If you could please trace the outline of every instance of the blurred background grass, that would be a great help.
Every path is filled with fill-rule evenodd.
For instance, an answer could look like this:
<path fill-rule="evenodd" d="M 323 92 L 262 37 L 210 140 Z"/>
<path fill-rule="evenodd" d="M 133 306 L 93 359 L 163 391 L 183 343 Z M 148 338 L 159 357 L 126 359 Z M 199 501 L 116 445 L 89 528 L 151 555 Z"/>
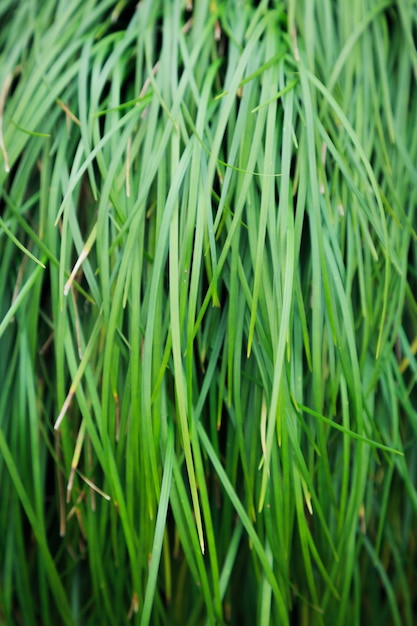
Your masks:
<path fill-rule="evenodd" d="M 405 0 L 252 2 L 248 0 L 83 1 L 3 1 L 0 10 L 0 194 L 0 537 L 0 623 L 9 625 L 96 624 L 413 624 L 416 607 L 416 324 L 415 217 L 417 173 L 415 3 Z"/>

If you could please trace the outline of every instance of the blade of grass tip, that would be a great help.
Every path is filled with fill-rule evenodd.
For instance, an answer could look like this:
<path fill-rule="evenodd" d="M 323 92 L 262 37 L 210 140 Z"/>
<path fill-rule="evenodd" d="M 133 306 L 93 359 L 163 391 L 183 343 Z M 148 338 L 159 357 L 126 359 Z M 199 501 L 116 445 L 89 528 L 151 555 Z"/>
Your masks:
<path fill-rule="evenodd" d="M 242 54 L 231 78 L 231 83 L 228 89 L 228 94 L 223 100 L 217 123 L 216 132 L 213 140 L 207 175 L 207 182 L 211 187 L 217 166 L 218 156 L 223 142 L 225 129 L 230 117 L 231 111 L 235 103 L 236 95 L 242 75 L 249 61 L 254 49 L 267 25 L 268 21 L 265 17 L 256 27 Z M 221 270 L 220 263 L 214 250 L 211 246 L 212 276 L 213 278 L 210 284 L 210 290 L 214 305 L 219 305 L 218 287 L 217 282 Z M 256 149 L 254 149 L 251 156 L 256 157 Z M 206 215 L 210 208 L 206 204 Z"/>
<path fill-rule="evenodd" d="M 211 344 L 211 354 L 207 369 L 205 371 L 204 380 L 199 391 L 198 399 L 194 411 L 194 417 L 197 421 L 201 418 L 208 394 L 211 388 L 215 387 L 217 383 L 216 377 L 218 366 L 218 361 L 221 349 L 224 347 L 224 340 L 225 336 L 227 319 L 226 320 L 227 313 L 224 311 L 214 335 L 214 339 Z"/>
<path fill-rule="evenodd" d="M 293 81 L 287 85 L 282 89 L 276 93 L 270 98 L 264 102 L 252 109 L 251 114 L 257 112 L 262 108 L 271 104 L 275 101 L 280 99 L 284 95 L 290 91 L 291 91 L 298 85 L 298 79 Z"/>
<path fill-rule="evenodd" d="M 218 543 L 218 538 L 216 535 L 212 517 L 210 501 L 207 486 L 207 478 L 205 468 L 203 461 L 197 429 L 193 426 L 191 434 L 191 438 L 196 478 L 197 483 L 199 487 L 199 493 L 203 515 L 206 540 L 206 544 L 208 548 L 211 570 L 213 585 L 212 603 L 214 611 L 218 615 L 222 615 L 222 608 L 219 584 L 219 569 L 217 553 Z"/>
<path fill-rule="evenodd" d="M 163 271 L 166 260 L 170 235 L 170 225 L 178 194 L 178 190 L 189 166 L 191 155 L 191 141 L 182 153 L 180 163 L 173 177 L 166 201 L 163 206 L 162 218 L 155 253 L 150 287 L 149 292 L 148 311 L 143 348 L 142 365 L 142 411 L 144 420 L 152 420 L 152 379 L 154 356 L 155 336 L 159 331 L 155 330 L 156 319 L 155 314 L 157 310 L 161 286 L 163 282 Z M 169 334 L 168 342 L 172 341 L 172 333 Z"/>
<path fill-rule="evenodd" d="M 55 225 L 57 225 L 73 192 L 80 181 L 83 175 L 95 158 L 111 139 L 114 134 L 120 130 L 133 118 L 138 118 L 141 107 L 134 107 L 118 120 L 95 145 L 95 146 L 82 161 L 84 147 L 80 144 L 75 158 L 70 178 L 66 187 L 63 199 L 57 213 L 55 220 Z"/>
<path fill-rule="evenodd" d="M 396 270 L 401 274 L 401 269 L 398 265 L 390 243 L 384 208 L 375 174 L 362 146 L 355 132 L 341 108 L 325 86 L 312 74 L 306 69 L 306 76 L 311 83 L 320 91 L 337 115 L 340 122 L 358 153 L 367 173 L 372 189 L 374 193 L 379 211 L 379 221 L 375 215 L 374 228 L 378 230 L 383 247 L 385 262 L 384 280 L 383 301 L 376 350 L 376 358 L 379 358 L 384 330 L 387 309 L 389 298 L 389 290 L 391 275 L 391 265 L 394 264 Z"/>
<path fill-rule="evenodd" d="M 51 136 L 49 133 L 45 133 L 36 131 L 34 131 L 24 128 L 21 126 L 17 124 L 12 120 L 12 122 L 16 128 L 18 130 L 32 137 L 45 138 L 47 138 Z"/>
<path fill-rule="evenodd" d="M 247 202 L 248 193 L 253 176 L 263 176 L 262 173 L 253 172 L 256 163 L 264 131 L 263 124 L 258 122 L 265 120 L 265 116 L 258 116 L 252 142 L 251 150 L 249 154 L 247 168 L 237 168 L 218 159 L 216 160 L 232 170 L 245 174 L 244 179 L 240 188 L 235 210 L 233 215 L 233 219 L 227 233 L 227 237 L 217 263 L 217 272 L 219 277 L 228 256 L 230 247 L 238 229 L 242 226 L 242 214 Z M 206 294 L 198 315 L 195 327 L 195 332 L 200 325 L 210 301 L 213 297 L 215 282 L 211 280 Z M 272 177 L 280 176 L 280 174 L 271 174 Z"/>
<path fill-rule="evenodd" d="M 68 264 L 68 260 L 70 256 L 70 252 L 72 245 L 72 241 L 69 223 L 71 218 L 70 212 L 72 215 L 72 219 L 77 221 L 74 205 L 72 196 L 67 203 L 67 207 L 62 216 L 61 222 L 55 221 L 54 227 L 57 227 L 59 222 L 60 240 L 60 250 L 58 274 L 59 292 L 59 307 L 62 312 L 65 310 L 65 293 L 64 295 L 65 277 L 69 274 L 65 270 Z M 68 171 L 66 163 L 63 163 L 60 174 L 60 187 L 64 190 L 68 184 Z"/>
<path fill-rule="evenodd" d="M 244 346 L 244 339 L 243 332 L 245 321 L 245 316 L 238 313 L 244 308 L 242 295 L 240 293 L 236 300 L 235 306 L 230 305 L 229 313 L 228 330 L 234 323 L 233 332 L 227 335 L 229 352 L 232 370 L 233 375 L 229 382 L 234 398 L 230 405 L 234 409 L 236 440 L 239 448 L 245 486 L 245 492 L 247 500 L 247 506 L 251 517 L 254 521 L 256 517 L 254 499 L 254 484 L 255 478 L 248 465 L 248 460 L 247 447 L 245 444 L 245 420 L 247 413 L 247 407 L 244 403 L 243 399 L 242 372 L 241 368 Z M 237 318 L 232 318 L 233 313 L 237 315 Z M 232 346 L 229 345 L 233 342 Z"/>
<path fill-rule="evenodd" d="M 328 418 L 297 401 L 297 406 L 302 410 L 339 431 L 347 435 L 352 438 L 367 444 L 372 447 L 383 450 L 387 452 L 401 456 L 405 456 L 403 452 L 390 447 L 363 436 Z"/>
<path fill-rule="evenodd" d="M 319 180 L 317 170 L 317 165 L 315 131 L 315 121 L 316 113 L 311 92 L 309 86 L 307 69 L 300 57 L 299 65 L 301 88 L 303 96 L 303 106 L 306 122 L 305 128 L 306 148 L 308 163 L 309 194 L 311 203 L 311 210 L 308 215 L 311 226 L 312 250 L 312 300 L 312 337 L 313 347 L 312 351 L 315 401 L 317 408 L 322 406 L 322 387 L 319 379 L 322 369 L 321 365 L 323 309 L 322 298 L 322 290 L 324 291 L 325 299 L 330 320 L 334 343 L 337 344 L 331 299 L 327 266 L 323 248 L 323 232 L 320 207 L 320 197 Z"/>
<path fill-rule="evenodd" d="M 32 260 L 39 265 L 40 265 L 44 270 L 46 266 L 31 253 L 14 235 L 7 226 L 4 222 L 0 216 L 0 226 L 6 234 L 20 250 Z"/>
<path fill-rule="evenodd" d="M 260 203 L 260 210 L 258 228 L 258 235 L 256 251 L 256 256 L 254 262 L 254 271 L 252 305 L 248 336 L 247 357 L 250 356 L 255 327 L 256 315 L 260 289 L 264 255 L 268 210 L 273 203 L 271 196 L 273 189 L 273 179 L 267 175 L 262 181 L 262 185 Z M 274 99 L 266 111 L 261 111 L 259 117 L 263 116 L 266 120 L 266 128 L 265 155 L 264 160 L 265 174 L 269 174 L 274 171 L 276 144 L 276 119 L 277 103 Z M 277 81 L 277 74 L 271 66 L 265 73 L 262 87 L 261 100 L 268 97 L 272 92 Z M 267 33 L 267 54 L 271 55 L 271 36 L 273 43 L 275 38 L 274 31 L 268 26 Z M 264 122 L 259 122 L 263 126 Z"/>
<path fill-rule="evenodd" d="M 233 532 L 233 534 L 229 543 L 229 548 L 224 561 L 220 579 L 220 591 L 222 599 L 223 599 L 229 583 L 230 577 L 232 573 L 236 558 L 243 530 L 242 522 L 238 521 Z"/>
<path fill-rule="evenodd" d="M 186 393 L 186 384 L 182 360 L 181 347 L 181 338 L 182 334 L 180 325 L 179 298 L 178 286 L 180 282 L 178 273 L 179 261 L 179 253 L 178 236 L 179 232 L 178 215 L 178 203 L 175 204 L 170 227 L 169 246 L 169 265 L 170 287 L 169 299 L 170 301 L 171 323 L 172 349 L 174 365 L 174 376 L 180 426 L 189 481 L 201 549 L 204 554 L 204 541 L 201 514 L 196 482 L 194 462 L 193 462 L 189 429 L 189 420 L 192 421 L 192 416 L 188 415 Z M 175 152 L 179 149 L 178 137 L 173 135 L 173 162 L 176 162 Z"/>
<path fill-rule="evenodd" d="M 318 593 L 310 555 L 308 547 L 308 536 L 310 532 L 308 527 L 304 509 L 304 501 L 301 484 L 301 477 L 297 466 L 293 466 L 293 473 L 294 499 L 298 524 L 298 532 L 301 545 L 301 551 L 303 559 L 303 570 L 311 596 L 312 602 L 315 606 L 319 606 Z M 319 613 L 317 616 L 319 624 L 323 624 L 323 618 Z"/>
<path fill-rule="evenodd" d="M 140 398 L 140 390 L 136 390 L 137 383 L 142 377 L 142 368 L 147 366 L 141 360 L 141 345 L 142 341 L 141 320 L 141 308 L 140 287 L 142 270 L 139 249 L 137 253 L 127 255 L 132 266 L 131 291 L 132 302 L 131 309 L 131 352 L 130 367 L 132 392 L 131 403 L 131 410 L 134 416 L 141 415 Z M 147 451 L 144 457 L 142 482 L 147 485 L 145 490 L 148 504 L 149 519 L 153 519 L 156 503 L 155 499 L 159 498 L 160 486 L 154 433 L 160 426 L 155 421 L 134 419 L 134 423 L 130 425 L 130 435 L 135 443 L 141 437 L 143 449 Z M 128 474 L 133 477 L 139 461 L 138 456 L 140 452 L 135 445 L 130 446 L 131 453 L 126 458 Z M 131 483 L 133 491 L 132 495 L 134 500 L 135 481 L 132 477 Z M 132 501 L 129 505 L 134 506 Z"/>
<path fill-rule="evenodd" d="M 44 269 L 38 264 L 32 273 L 19 291 L 18 296 L 14 299 L 0 324 L 0 339 L 5 331 L 7 327 L 14 317 L 17 311 L 22 304 L 28 294 L 33 287 L 36 281 Z"/>
<path fill-rule="evenodd" d="M 82 264 L 87 257 L 90 252 L 93 245 L 96 239 L 97 233 L 97 224 L 96 222 L 87 240 L 84 245 L 82 250 L 64 287 L 64 295 L 67 296 L 69 292 L 76 275 Z"/>
<path fill-rule="evenodd" d="M 194 352 L 193 345 L 195 316 L 198 296 L 201 286 L 201 265 L 204 254 L 203 249 L 205 225 L 205 215 L 198 210 L 199 197 L 204 193 L 204 185 L 203 181 L 205 169 L 200 176 L 201 168 L 202 148 L 199 142 L 195 140 L 193 148 L 193 156 L 191 166 L 188 202 L 188 214 L 187 218 L 191 223 L 188 229 L 188 249 L 186 253 L 187 258 L 185 267 L 188 268 L 192 257 L 191 278 L 189 290 L 188 302 L 183 298 L 187 313 L 186 379 L 187 391 L 187 407 L 190 418 L 194 424 L 198 417 L 198 409 L 193 410 L 193 384 Z M 197 433 L 191 422 L 191 440 L 193 449 L 196 477 L 199 485 L 209 557 L 211 565 L 214 590 L 214 604 L 217 613 L 221 614 L 221 601 L 218 583 L 219 577 L 215 538 L 206 483 Z M 199 103 L 196 126 L 198 135 L 202 135 L 207 114 L 207 107 L 213 80 L 218 69 L 218 63 L 210 66 L 204 82 Z M 202 397 L 209 391 L 206 383 L 214 373 L 211 362 L 216 363 L 216 344 L 219 351 L 224 331 L 225 324 L 221 323 L 219 336 L 220 340 L 213 346 L 214 353 L 211 357 L 209 367 L 206 373 L 198 404 L 202 403 Z M 224 316 L 221 322 L 226 322 Z"/>
<path fill-rule="evenodd" d="M 121 103 L 117 106 L 112 107 L 100 110 L 101 111 L 94 112 L 93 117 L 95 118 L 107 115 L 111 113 L 122 111 L 126 109 L 131 109 L 140 105 L 146 108 L 147 105 L 149 105 L 153 98 L 152 92 L 146 94 Z"/>
<path fill-rule="evenodd" d="M 235 347 L 239 346 L 235 341 L 238 323 L 236 325 L 235 321 L 244 318 L 238 315 L 239 307 L 239 281 L 238 268 L 240 249 L 239 243 L 241 231 L 237 230 L 236 235 L 233 239 L 231 245 L 230 273 L 229 292 L 229 308 L 226 349 L 227 351 L 227 371 L 228 389 L 227 402 L 229 406 L 232 406 L 233 398 L 233 364 L 236 352 Z"/>
<path fill-rule="evenodd" d="M 81 138 L 84 147 L 84 151 L 87 156 L 91 150 L 91 130 L 88 123 L 88 118 L 87 107 L 89 102 L 89 98 L 87 92 L 87 86 L 89 81 L 90 65 L 90 58 L 92 51 L 92 40 L 88 38 L 82 49 L 80 57 L 80 64 L 78 74 L 78 113 L 80 126 Z M 88 173 L 90 184 L 90 188 L 95 200 L 97 200 L 97 186 L 92 165 L 88 166 Z"/>
<path fill-rule="evenodd" d="M 272 274 L 276 277 L 280 276 L 280 268 L 283 264 L 285 245 L 287 241 L 287 232 L 290 228 L 293 240 L 291 252 L 294 264 L 293 281 L 291 287 L 293 301 L 295 290 L 294 281 L 296 277 L 295 273 L 297 249 L 295 241 L 296 232 L 295 228 L 293 198 L 291 187 L 291 164 L 292 160 L 294 128 L 293 121 L 293 112 L 294 94 L 292 90 L 282 103 L 284 110 L 281 167 L 282 176 L 280 180 L 279 194 L 278 223 L 275 222 L 273 212 L 270 217 L 271 231 L 271 239 L 276 237 L 278 245 L 272 246 L 272 260 L 273 267 Z M 291 362 L 291 344 L 289 331 L 287 337 L 287 361 Z M 282 427 L 279 413 L 277 419 L 278 442 L 281 443 L 281 433 Z M 276 338 L 276 326 L 272 325 L 273 334 Z M 281 82 L 283 82 L 283 70 L 281 66 Z M 278 250 L 282 250 L 282 258 L 279 258 Z M 280 307 L 282 301 L 278 301 L 276 306 Z M 276 294 L 281 287 L 279 281 Z M 294 308 L 295 301 L 290 308 Z"/>
<path fill-rule="evenodd" d="M 192 371 L 193 351 L 192 347 L 195 334 L 193 330 L 198 293 L 200 288 L 200 277 L 202 260 L 205 222 L 204 215 L 198 209 L 199 200 L 204 191 L 202 178 L 200 174 L 201 167 L 202 147 L 199 139 L 202 134 L 207 113 L 207 108 L 213 82 L 220 65 L 217 63 L 210 66 L 202 88 L 195 128 L 195 135 L 198 139 L 193 146 L 193 154 L 191 162 L 190 179 L 188 203 L 189 219 L 194 219 L 191 225 L 187 255 L 188 259 L 192 259 L 191 276 L 187 312 L 187 394 L 189 410 L 192 405 Z"/>
<path fill-rule="evenodd" d="M 97 347 L 96 342 L 102 327 L 102 320 L 100 315 L 96 321 L 88 343 L 76 373 L 75 377 L 74 377 L 65 401 L 62 407 L 54 426 L 55 431 L 59 429 L 67 411 L 71 401 L 84 374 L 86 367 L 90 364 L 90 360 L 93 350 Z"/>
<path fill-rule="evenodd" d="M 168 430 L 168 434 L 164 459 L 164 468 L 157 516 L 156 521 L 152 554 L 141 619 L 140 626 L 147 626 L 150 622 L 156 587 L 165 529 L 170 494 L 174 451 L 174 440 L 173 425 L 171 424 Z"/>
<path fill-rule="evenodd" d="M 334 541 L 328 525 L 328 522 L 323 512 L 322 503 L 314 487 L 313 480 L 307 465 L 307 462 L 300 447 L 298 439 L 297 426 L 293 407 L 288 403 L 287 414 L 287 428 L 289 439 L 292 445 L 292 452 L 293 458 L 296 462 L 292 464 L 297 469 L 300 482 L 300 487 L 302 490 L 304 480 L 304 490 L 308 497 L 308 502 L 306 501 L 310 510 L 314 510 L 321 524 L 321 530 L 326 539 L 327 543 L 333 554 L 335 564 L 340 561 L 338 553 L 334 545 Z"/>
<path fill-rule="evenodd" d="M 12 198 L 3 188 L 1 194 L 1 195 L 6 204 L 8 210 L 10 210 L 11 214 L 8 220 L 9 224 L 13 220 L 23 229 L 32 241 L 48 258 L 51 258 L 51 251 L 47 248 L 43 242 L 44 236 L 43 234 L 44 230 L 43 226 L 44 222 L 43 215 L 43 210 L 41 209 L 42 216 L 39 225 L 34 227 L 40 230 L 38 235 L 28 223 L 25 218 L 28 212 L 39 203 L 43 204 L 44 196 L 44 192 L 33 193 L 27 201 L 18 205 L 15 198 Z M 54 262 L 58 267 L 58 262 L 55 258 Z M 23 188 L 25 185 L 17 186 Z M 43 174 L 43 169 L 41 174 Z M 47 180 L 49 181 L 49 176 Z"/>
<path fill-rule="evenodd" d="M 101 408 L 98 396 L 97 385 L 97 381 L 90 363 L 90 367 L 85 367 L 84 373 L 86 392 L 81 384 L 77 386 L 75 392 L 79 409 L 82 416 L 86 420 L 88 434 L 91 441 L 100 464 L 103 468 L 107 468 L 106 457 L 104 453 L 101 437 L 103 431 L 101 421 Z M 60 355 L 65 364 L 66 370 L 68 370 L 72 378 L 76 377 L 79 367 L 80 361 L 79 356 L 72 339 L 69 333 L 65 333 L 66 326 L 62 324 L 64 331 L 62 342 L 62 355 Z M 57 435 L 62 448 L 65 468 L 71 464 L 71 460 L 73 455 L 73 442 L 72 438 L 68 436 L 68 428 L 64 432 L 58 431 Z M 73 396 L 68 395 L 63 404 L 69 403 Z M 83 351 L 85 351 L 85 343 L 83 340 L 82 345 Z M 61 329 L 58 329 L 58 336 L 61 336 Z M 85 394 L 88 393 L 88 401 Z M 60 367 L 64 366 L 60 363 Z"/>
<path fill-rule="evenodd" d="M 213 602 L 216 613 L 220 615 L 222 613 L 219 581 L 220 575 L 217 554 L 218 550 L 216 533 L 213 524 L 212 514 L 210 504 L 209 496 L 207 492 L 207 484 L 205 468 L 203 463 L 197 431 L 194 426 L 192 430 L 192 442 L 197 481 L 199 486 L 200 499 L 202 507 L 208 552 L 211 566 L 214 594 L 214 598 Z M 226 311 L 224 311 L 219 324 L 215 332 L 215 336 L 212 342 L 212 351 L 201 389 L 197 404 L 193 414 L 194 423 L 199 420 L 204 406 L 207 404 L 206 397 L 210 390 L 216 387 L 215 373 L 217 376 L 218 360 L 220 350 L 223 345 L 226 326 Z M 212 423 L 214 422 L 215 417 L 213 414 Z M 192 333 L 193 325 L 189 329 Z"/>
<path fill-rule="evenodd" d="M 338 534 L 340 535 L 342 528 L 344 524 L 348 499 L 349 477 L 349 473 L 351 454 L 351 447 L 349 437 L 344 437 L 343 448 L 340 453 L 342 456 L 343 470 L 341 480 L 341 484 L 339 484 L 339 511 Z M 340 398 L 343 426 L 348 429 L 348 425 L 350 424 L 349 405 L 347 386 L 345 377 L 343 375 L 340 380 Z"/>
<path fill-rule="evenodd" d="M 192 576 L 195 583 L 200 588 L 204 598 L 210 623 L 215 623 L 214 609 L 211 592 L 208 580 L 207 570 L 199 544 L 199 540 L 196 528 L 194 515 L 190 505 L 186 487 L 183 480 L 181 466 L 174 455 L 173 472 L 173 478 L 170 497 L 171 504 L 176 526 L 176 530 L 183 549 L 187 564 L 191 571 Z M 184 600 L 186 594 L 177 589 L 178 603 Z"/>
<path fill-rule="evenodd" d="M 268 8 L 269 0 L 261 0 L 256 8 L 253 13 L 249 24 L 247 28 L 244 36 L 245 40 L 250 39 L 254 29 L 259 21 L 260 21 L 266 12 Z M 260 71 L 263 72 L 263 69 Z"/>
<path fill-rule="evenodd" d="M 264 73 L 270 67 L 275 65 L 285 56 L 286 50 L 282 49 L 267 61 L 259 66 L 257 69 L 248 76 L 241 80 L 237 88 L 240 89 L 251 81 Z M 218 100 L 229 94 L 229 91 L 225 91 L 215 96 L 214 101 Z M 246 38 L 250 38 L 253 29 L 250 27 Z M 270 103 L 269 101 L 262 104 L 259 108 L 266 105 Z M 258 107 L 251 111 L 252 113 L 256 111 Z"/>
<path fill-rule="evenodd" d="M 74 451 L 73 458 L 71 462 L 71 469 L 70 474 L 67 485 L 67 489 L 66 502 L 69 503 L 71 498 L 71 494 L 75 473 L 78 466 L 80 456 L 82 448 L 84 441 L 86 426 L 85 419 L 81 423 L 78 434 L 76 440 Z"/>
<path fill-rule="evenodd" d="M 285 266 L 282 301 L 282 313 L 276 347 L 274 351 L 274 371 L 272 387 L 272 394 L 268 414 L 265 463 L 264 463 L 258 508 L 259 512 L 262 510 L 266 493 L 272 448 L 277 419 L 279 394 L 281 388 L 287 340 L 288 336 L 293 297 L 294 261 L 294 218 L 291 206 L 288 211 Z"/>
<path fill-rule="evenodd" d="M 353 49 L 360 38 L 379 13 L 383 12 L 391 3 L 391 0 L 384 0 L 373 6 L 360 23 L 354 29 L 345 43 L 333 67 L 333 70 L 327 83 L 327 87 L 330 93 L 332 91 L 343 68 L 352 53 Z"/>
<path fill-rule="evenodd" d="M 101 489 L 86 476 L 79 470 L 77 469 L 77 473 L 81 478 L 90 488 L 93 491 L 102 497 L 104 500 L 111 501 L 111 496 L 105 492 Z"/>
<path fill-rule="evenodd" d="M 294 516 L 293 489 L 283 489 L 283 485 L 291 485 L 292 478 L 291 474 L 292 468 L 292 453 L 284 422 L 283 431 L 283 437 L 281 449 L 275 447 L 273 453 L 271 461 L 271 481 L 268 493 L 268 502 L 264 509 L 265 529 L 266 536 L 269 540 L 273 556 L 276 561 L 277 579 L 278 585 L 282 588 L 287 607 L 291 607 L 291 594 L 292 584 L 288 582 L 290 578 L 290 546 L 292 542 Z"/>
<path fill-rule="evenodd" d="M 132 218 L 123 247 L 123 254 L 118 256 L 117 280 L 112 291 L 111 286 L 111 272 L 110 268 L 111 252 L 110 238 L 111 232 L 109 225 L 108 207 L 112 200 L 112 189 L 115 185 L 116 172 L 120 165 L 128 138 L 133 129 L 134 119 L 118 138 L 117 147 L 111 154 L 111 160 L 100 193 L 97 222 L 93 229 L 97 234 L 96 248 L 98 260 L 100 280 L 100 290 L 103 300 L 103 313 L 106 326 L 107 339 L 104 351 L 102 389 L 103 427 L 107 432 L 109 399 L 113 384 L 111 380 L 114 376 L 114 367 L 113 360 L 116 354 L 115 337 L 122 312 L 126 305 L 127 295 L 132 287 L 140 290 L 142 259 L 139 245 L 144 217 L 141 206 L 136 205 L 136 210 L 132 210 Z M 140 303 L 140 298 L 133 296 L 132 325 L 134 332 L 130 347 L 131 355 L 131 375 L 135 381 L 132 389 L 136 388 L 136 381 L 140 379 L 139 373 L 140 345 L 140 312 L 136 310 Z M 140 411 L 133 406 L 133 414 L 138 415 Z M 143 426 L 147 427 L 149 421 L 143 420 Z M 136 402 L 139 397 L 135 394 L 132 401 Z M 152 508 L 150 504 L 150 513 L 152 518 Z M 136 429 L 136 421 L 132 427 Z M 148 490 L 149 496 L 153 490 Z M 144 468 L 149 468 L 147 463 Z M 157 472 L 152 472 L 155 477 Z M 153 447 L 148 450 L 152 452 Z M 149 441 L 148 437 L 144 438 Z"/>
<path fill-rule="evenodd" d="M 162 109 L 172 125 L 172 129 L 177 133 L 179 132 L 178 124 L 173 115 L 169 107 L 166 103 L 162 95 L 155 79 L 154 73 L 149 65 L 148 70 L 148 79 L 152 87 L 153 94 L 155 95 Z M 152 58 L 151 47 L 151 42 L 149 36 L 146 40 L 147 56 L 148 61 Z"/>

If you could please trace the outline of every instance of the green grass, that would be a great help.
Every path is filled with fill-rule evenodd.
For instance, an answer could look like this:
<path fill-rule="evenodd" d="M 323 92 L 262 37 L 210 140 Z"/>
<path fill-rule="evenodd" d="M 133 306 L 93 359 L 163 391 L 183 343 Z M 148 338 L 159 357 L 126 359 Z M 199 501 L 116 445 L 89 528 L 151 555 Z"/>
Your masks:
<path fill-rule="evenodd" d="M 4 2 L 0 6 L 0 445 L 0 625 L 32 626 L 114 624 L 307 626 L 377 624 L 412 625 L 416 608 L 417 403 L 416 205 L 417 201 L 416 54 L 417 6 L 409 0 L 345 1 L 153 0 L 131 1 L 85 0 Z"/>

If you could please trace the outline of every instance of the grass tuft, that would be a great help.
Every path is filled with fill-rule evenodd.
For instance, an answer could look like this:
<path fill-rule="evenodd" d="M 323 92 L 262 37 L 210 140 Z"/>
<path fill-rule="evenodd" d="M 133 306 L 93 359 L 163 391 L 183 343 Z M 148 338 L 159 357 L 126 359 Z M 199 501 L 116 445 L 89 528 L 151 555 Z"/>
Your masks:
<path fill-rule="evenodd" d="M 287 1 L 85 0 L 3 3 L 0 8 L 0 380 L 0 537 L 0 623 L 5 625 L 178 624 L 320 625 L 373 623 L 412 626 L 415 613 L 417 380 L 416 226 L 417 176 L 415 5 L 404 1 Z"/>

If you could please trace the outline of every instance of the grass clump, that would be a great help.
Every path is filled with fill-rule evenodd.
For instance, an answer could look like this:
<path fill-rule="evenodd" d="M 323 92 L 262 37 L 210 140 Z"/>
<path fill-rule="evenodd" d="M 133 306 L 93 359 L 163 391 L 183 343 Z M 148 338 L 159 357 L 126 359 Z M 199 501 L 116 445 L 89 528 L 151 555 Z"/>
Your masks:
<path fill-rule="evenodd" d="M 0 453 L 1 517 L 0 624 L 213 624 L 306 625 L 379 623 L 411 626 L 416 605 L 414 564 L 416 553 L 416 329 L 415 218 L 417 170 L 415 8 L 405 1 L 287 2 L 144 0 L 138 3 L 99 0 L 28 2 L 1 5 L 0 186 Z"/>

